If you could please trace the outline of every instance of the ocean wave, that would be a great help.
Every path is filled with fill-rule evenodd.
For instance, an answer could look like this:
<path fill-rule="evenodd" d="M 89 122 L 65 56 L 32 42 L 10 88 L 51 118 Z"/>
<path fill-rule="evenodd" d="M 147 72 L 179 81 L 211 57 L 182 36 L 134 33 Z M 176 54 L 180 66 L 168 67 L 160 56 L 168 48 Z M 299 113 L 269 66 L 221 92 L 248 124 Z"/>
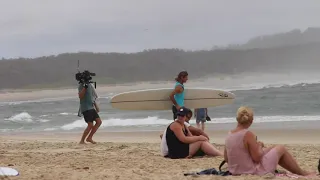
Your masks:
<path fill-rule="evenodd" d="M 24 122 L 28 123 L 32 123 L 33 121 L 32 117 L 29 113 L 25 112 L 24 112 L 17 114 L 5 119 L 7 121 L 15 122 L 19 122 L 24 123 Z"/>
<path fill-rule="evenodd" d="M 61 97 L 59 98 L 46 98 L 34 100 L 17 101 L 0 102 L 0 106 L 8 106 L 6 105 L 13 106 L 22 104 L 31 103 L 37 103 L 52 102 L 68 100 L 73 99 L 77 99 L 74 97 Z M 99 97 L 98 100 L 101 99 L 109 99 L 116 93 L 108 93 L 107 95 Z"/>
<path fill-rule="evenodd" d="M 66 115 L 64 116 L 73 115 L 77 115 L 77 113 L 73 113 L 63 112 L 64 113 L 59 113 L 59 115 Z"/>
<path fill-rule="evenodd" d="M 127 119 L 113 118 L 105 120 L 103 120 L 101 127 L 101 128 L 108 127 L 135 126 L 140 126 L 145 125 L 143 126 L 150 125 L 167 125 L 170 121 L 166 119 L 160 119 L 157 117 L 146 117 L 148 118 L 136 119 Z M 63 130 L 71 130 L 79 128 L 85 128 L 87 125 L 83 119 L 79 120 L 77 120 L 71 123 L 63 125 L 61 128 Z"/>
<path fill-rule="evenodd" d="M 6 118 L 3 120 L 17 123 L 32 123 L 36 121 L 37 122 L 43 123 L 51 121 L 47 119 L 38 119 L 33 117 L 27 112 L 23 112 L 16 114 L 8 118 Z"/>
<path fill-rule="evenodd" d="M 150 117 L 150 116 L 146 118 L 132 119 L 127 119 L 113 118 L 105 120 L 103 120 L 101 127 L 101 128 L 112 127 L 119 127 L 142 126 L 159 126 L 168 125 L 173 121 L 168 119 L 163 119 L 156 117 Z M 320 116 L 256 116 L 255 119 L 255 123 L 270 122 L 276 122 L 307 121 L 315 121 L 320 120 Z M 61 129 L 62 130 L 72 130 L 81 128 L 85 128 L 87 125 L 83 119 L 80 119 L 56 128 L 47 128 L 48 131 L 53 130 Z M 208 121 L 207 123 L 235 123 L 236 121 L 234 117 L 227 117 L 223 118 L 212 118 L 212 121 Z M 195 123 L 195 120 L 191 118 L 190 123 L 193 124 Z"/>
<path fill-rule="evenodd" d="M 254 77 L 243 77 L 243 79 L 232 79 L 225 81 L 219 83 L 210 81 L 206 82 L 197 83 L 193 85 L 189 85 L 190 88 L 195 87 L 211 88 L 216 89 L 220 89 L 228 91 L 247 90 L 254 90 L 274 88 L 281 88 L 288 87 L 286 88 L 295 87 L 304 87 L 312 85 L 320 85 L 320 77 L 318 78 L 307 80 L 301 78 L 292 80 L 282 80 L 275 77 L 273 79 L 269 77 L 265 81 L 264 77 L 261 77 L 261 80 L 252 78 Z M 4 102 L 0 102 L 0 106 L 11 106 L 18 105 L 26 103 L 37 103 L 61 101 L 75 99 L 75 97 L 65 97 L 61 98 L 47 98 L 35 100 L 17 101 Z M 112 93 L 109 93 L 99 97 L 99 99 L 109 99 L 117 93 L 116 92 Z M 212 83 L 215 86 L 211 86 Z M 66 111 L 62 113 L 67 113 Z M 60 114 L 63 115 L 65 114 Z"/>
<path fill-rule="evenodd" d="M 251 84 L 234 87 L 229 88 L 225 88 L 225 90 L 230 91 L 247 90 L 256 90 L 265 89 L 278 88 L 282 88 L 299 87 L 303 87 L 311 85 L 320 85 L 320 80 L 316 80 L 318 81 L 310 82 L 292 82 L 282 83 L 264 84 Z"/>
<path fill-rule="evenodd" d="M 17 101 L 13 101 L 3 102 L 0 103 L 0 106 L 8 105 L 12 106 L 17 105 L 28 103 L 31 103 L 52 102 L 65 100 L 74 99 L 74 97 L 64 97 L 62 98 L 46 98 L 34 100 Z"/>

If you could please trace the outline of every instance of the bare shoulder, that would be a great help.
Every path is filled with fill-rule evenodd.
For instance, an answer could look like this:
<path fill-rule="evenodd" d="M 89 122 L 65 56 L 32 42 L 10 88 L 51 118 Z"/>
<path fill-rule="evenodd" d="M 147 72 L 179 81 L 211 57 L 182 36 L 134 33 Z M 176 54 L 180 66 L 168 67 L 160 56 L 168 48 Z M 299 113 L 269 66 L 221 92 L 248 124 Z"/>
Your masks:
<path fill-rule="evenodd" d="M 244 141 L 247 142 L 254 142 L 254 141 L 256 137 L 256 136 L 253 132 L 249 131 L 247 131 L 244 136 Z"/>
<path fill-rule="evenodd" d="M 174 131 L 175 130 L 179 129 L 182 127 L 176 122 L 174 122 L 170 125 L 170 129 Z"/>

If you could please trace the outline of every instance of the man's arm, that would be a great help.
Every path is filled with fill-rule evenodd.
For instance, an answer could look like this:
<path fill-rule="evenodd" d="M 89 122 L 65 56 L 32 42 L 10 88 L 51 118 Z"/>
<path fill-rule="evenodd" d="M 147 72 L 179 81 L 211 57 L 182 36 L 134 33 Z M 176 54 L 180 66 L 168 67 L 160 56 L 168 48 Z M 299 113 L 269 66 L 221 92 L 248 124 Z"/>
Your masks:
<path fill-rule="evenodd" d="M 100 110 L 98 105 L 95 101 L 94 104 L 94 106 L 97 112 L 97 114 Z"/>
<path fill-rule="evenodd" d="M 191 126 L 188 127 L 188 128 L 193 135 L 198 136 L 202 135 L 209 139 L 211 139 L 209 137 L 205 132 L 198 128 Z"/>
<path fill-rule="evenodd" d="M 176 87 L 172 92 L 169 97 L 170 97 L 170 99 L 174 105 L 175 105 L 178 110 L 180 107 L 175 100 L 174 97 L 175 94 L 180 93 L 184 90 L 183 89 L 181 86 L 176 86 Z"/>
<path fill-rule="evenodd" d="M 78 95 L 81 100 L 85 95 L 87 86 L 86 88 L 84 85 L 84 87 L 80 87 L 79 90 L 79 91 Z"/>

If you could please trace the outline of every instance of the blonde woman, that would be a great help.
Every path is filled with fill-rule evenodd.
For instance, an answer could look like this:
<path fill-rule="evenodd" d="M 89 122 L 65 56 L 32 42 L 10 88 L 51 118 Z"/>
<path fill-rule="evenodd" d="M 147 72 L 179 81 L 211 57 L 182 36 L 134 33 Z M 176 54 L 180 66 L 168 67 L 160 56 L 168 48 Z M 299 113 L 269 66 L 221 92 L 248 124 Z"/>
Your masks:
<path fill-rule="evenodd" d="M 248 174 L 259 175 L 263 175 L 269 173 L 274 173 L 278 164 L 292 173 L 299 175 L 305 176 L 310 175 L 315 175 L 315 173 L 311 173 L 300 168 L 296 161 L 293 157 L 283 145 L 278 145 L 268 148 L 264 148 L 264 143 L 256 141 L 256 137 L 248 128 L 252 125 L 254 118 L 252 109 L 245 107 L 240 107 L 237 112 L 237 116 L 236 118 L 238 123 L 237 127 L 230 132 L 227 137 L 225 141 L 225 145 L 224 156 L 225 160 L 228 164 L 228 171 L 234 175 Z"/>

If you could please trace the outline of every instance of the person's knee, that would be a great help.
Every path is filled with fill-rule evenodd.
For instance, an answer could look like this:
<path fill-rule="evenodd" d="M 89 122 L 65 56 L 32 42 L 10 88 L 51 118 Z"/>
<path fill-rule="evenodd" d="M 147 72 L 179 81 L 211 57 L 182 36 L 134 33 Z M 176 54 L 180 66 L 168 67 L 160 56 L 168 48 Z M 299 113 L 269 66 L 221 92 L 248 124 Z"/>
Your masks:
<path fill-rule="evenodd" d="M 94 121 L 96 121 L 96 125 L 100 126 L 102 123 L 101 119 L 99 118 L 98 118 Z"/>
<path fill-rule="evenodd" d="M 283 145 L 277 145 L 274 147 L 280 155 L 284 154 L 287 150 L 285 146 Z"/>
<path fill-rule="evenodd" d="M 92 122 L 88 122 L 87 124 L 87 128 L 91 129 L 93 127 L 93 123 Z"/>

